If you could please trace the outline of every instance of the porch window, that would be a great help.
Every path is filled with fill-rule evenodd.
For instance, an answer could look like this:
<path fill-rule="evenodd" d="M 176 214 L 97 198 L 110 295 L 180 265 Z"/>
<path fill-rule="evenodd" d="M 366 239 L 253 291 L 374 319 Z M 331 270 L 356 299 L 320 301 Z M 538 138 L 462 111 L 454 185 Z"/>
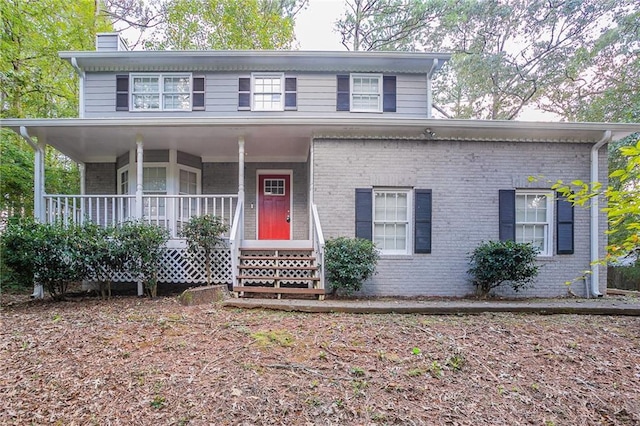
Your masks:
<path fill-rule="evenodd" d="M 198 194 L 198 188 L 199 174 L 200 173 L 182 168 L 179 171 L 179 195 L 193 195 Z M 178 209 L 179 213 L 179 222 L 178 226 L 181 228 L 183 222 L 187 222 L 192 217 L 198 214 L 198 200 L 189 198 L 179 199 L 179 205 Z"/>
<path fill-rule="evenodd" d="M 410 235 L 410 223 L 411 199 L 409 190 L 383 189 L 374 189 L 373 206 L 373 241 L 383 254 L 408 254 L 410 249 L 409 239 Z"/>
<path fill-rule="evenodd" d="M 144 167 L 143 172 L 143 193 L 146 195 L 154 195 L 158 196 L 167 194 L 167 167 Z M 164 218 L 166 215 L 166 199 L 163 197 L 146 197 L 144 205 L 144 214 L 146 217 L 159 218 Z"/>
<path fill-rule="evenodd" d="M 186 111 L 191 110 L 191 91 L 192 83 L 190 74 L 132 74 L 131 78 L 132 110 L 137 111 Z"/>

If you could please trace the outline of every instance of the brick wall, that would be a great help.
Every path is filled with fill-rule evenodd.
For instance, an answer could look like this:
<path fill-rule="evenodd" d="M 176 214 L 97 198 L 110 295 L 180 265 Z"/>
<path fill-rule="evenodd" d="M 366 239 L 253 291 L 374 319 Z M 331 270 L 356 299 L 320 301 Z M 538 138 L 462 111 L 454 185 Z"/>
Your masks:
<path fill-rule="evenodd" d="M 439 141 L 328 140 L 314 140 L 314 201 L 317 205 L 325 237 L 354 236 L 355 222 L 354 189 L 381 186 L 431 189 L 433 193 L 432 253 L 400 256 L 384 256 L 379 262 L 377 275 L 364 286 L 364 294 L 399 295 L 463 296 L 475 292 L 468 280 L 468 253 L 483 241 L 498 239 L 498 190 L 518 188 L 549 188 L 548 181 L 581 179 L 589 182 L 590 145 L 573 143 L 483 142 Z M 566 295 L 569 287 L 564 283 L 577 277 L 590 268 L 589 253 L 589 209 L 575 207 L 575 253 L 571 255 L 555 255 L 538 261 L 542 267 L 535 287 L 519 294 L 526 296 L 551 296 Z M 600 176 L 606 178 L 606 149 L 601 149 Z M 584 284 L 575 282 L 570 288 L 576 294 L 584 295 Z M 606 271 L 601 267 L 601 292 L 606 286 Z M 528 176 L 541 176 L 539 183 L 528 182 Z M 601 232 L 606 228 L 606 217 L 601 215 Z M 509 290 L 500 293 L 510 296 Z"/>

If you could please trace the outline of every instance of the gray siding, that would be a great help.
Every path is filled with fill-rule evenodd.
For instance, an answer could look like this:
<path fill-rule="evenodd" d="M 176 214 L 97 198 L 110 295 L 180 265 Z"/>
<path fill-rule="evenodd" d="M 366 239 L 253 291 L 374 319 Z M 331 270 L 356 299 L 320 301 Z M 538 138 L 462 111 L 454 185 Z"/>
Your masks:
<path fill-rule="evenodd" d="M 589 181 L 589 161 L 590 145 L 576 144 L 490 142 L 414 141 L 349 141 L 315 140 L 314 145 L 314 201 L 317 205 L 325 237 L 354 236 L 355 189 L 382 186 L 433 189 L 432 253 L 400 256 L 382 256 L 378 266 L 378 274 L 364 286 L 364 294 L 399 295 L 463 296 L 475 292 L 468 280 L 468 253 L 483 241 L 498 240 L 498 189 L 548 187 L 559 178 L 568 181 L 575 179 Z M 564 283 L 577 277 L 590 268 L 589 237 L 589 210 L 575 207 L 575 254 L 540 258 L 541 271 L 534 288 L 518 294 L 525 296 L 565 296 L 570 288 Z M 584 284 L 580 282 L 569 286 L 574 293 L 584 296 Z M 601 176 L 606 176 L 606 155 L 602 149 Z M 601 290 L 606 289 L 606 272 L 601 270 Z M 540 183 L 528 183 L 528 176 L 542 176 Z M 606 226 L 606 216 L 601 214 L 601 236 Z M 511 295 L 507 290 L 501 294 Z"/>
<path fill-rule="evenodd" d="M 267 112 L 238 111 L 238 78 L 250 76 L 250 73 L 206 73 L 194 72 L 193 75 L 205 75 L 205 111 L 167 112 L 143 112 L 115 111 L 116 73 L 91 72 L 86 74 L 85 85 L 85 118 L 108 117 L 146 117 L 181 116 L 292 116 L 326 115 L 341 116 L 352 114 L 348 112 L 336 112 L 336 73 L 286 73 L 286 77 L 297 77 L 297 111 Z M 397 76 L 397 111 L 393 113 L 384 113 L 399 116 L 427 117 L 426 93 L 427 81 L 425 75 L 406 75 L 402 74 Z M 356 113 L 360 116 L 367 115 L 379 115 L 379 113 Z"/>
<path fill-rule="evenodd" d="M 199 169 L 202 169 L 202 162 L 201 157 L 180 151 L 177 151 L 177 163 Z"/>
<path fill-rule="evenodd" d="M 112 195 L 117 193 L 116 163 L 85 163 L 85 187 L 86 193 L 91 195 L 95 194 L 104 195 L 102 194 Z"/>
<path fill-rule="evenodd" d="M 307 163 L 245 163 L 245 239 L 256 239 L 257 170 L 293 170 L 292 188 L 293 192 L 293 202 L 292 223 L 293 239 L 309 239 L 308 181 L 309 169 Z M 238 193 L 238 163 L 203 163 L 202 176 L 202 192 L 219 194 Z"/>

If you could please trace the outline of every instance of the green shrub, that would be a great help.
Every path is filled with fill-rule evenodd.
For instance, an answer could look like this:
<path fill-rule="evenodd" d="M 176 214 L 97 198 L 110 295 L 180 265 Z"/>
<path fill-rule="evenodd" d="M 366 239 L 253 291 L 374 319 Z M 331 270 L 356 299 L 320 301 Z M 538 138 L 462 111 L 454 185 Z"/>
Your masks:
<path fill-rule="evenodd" d="M 104 228 L 92 223 L 85 223 L 82 228 L 85 248 L 84 253 L 84 261 L 88 268 L 88 279 L 98 282 L 100 286 L 100 290 L 102 298 L 111 297 L 111 285 L 116 275 L 126 270 L 128 260 L 130 255 L 128 251 L 128 247 L 121 233 L 121 228 L 113 226 L 109 226 Z"/>
<path fill-rule="evenodd" d="M 122 249 L 127 253 L 126 266 L 126 270 L 136 279 L 143 281 L 146 289 L 150 297 L 155 297 L 157 294 L 157 278 L 159 266 L 165 249 L 165 245 L 169 236 L 167 230 L 159 226 L 142 221 L 134 221 L 121 224 L 118 232 L 123 244 Z"/>
<path fill-rule="evenodd" d="M 328 240 L 325 245 L 325 269 L 327 279 L 332 288 L 332 294 L 341 291 L 347 294 L 350 294 L 361 289 L 362 283 L 375 274 L 376 267 L 379 256 L 374 244 L 369 240 L 358 238 L 340 237 Z"/>
<path fill-rule="evenodd" d="M 494 288 L 506 283 L 516 292 L 531 285 L 539 272 L 539 268 L 536 264 L 538 249 L 529 243 L 517 243 L 513 241 L 489 241 L 481 244 L 470 254 L 470 267 L 468 272 L 471 276 L 472 283 L 477 287 L 479 295 L 485 296 Z"/>
<path fill-rule="evenodd" d="M 188 249 L 193 255 L 203 249 L 205 256 L 205 262 L 208 285 L 211 285 L 211 254 L 215 248 L 223 245 L 224 241 L 222 236 L 229 228 L 222 218 L 214 215 L 206 215 L 202 216 L 193 216 L 183 227 L 180 235 L 187 239 Z"/>
<path fill-rule="evenodd" d="M 34 267 L 33 254 L 37 249 L 36 245 L 37 243 L 34 237 L 38 225 L 33 218 L 26 218 L 14 217 L 9 220 L 6 228 L 0 235 L 0 277 L 3 287 L 9 287 L 18 289 L 27 288 L 33 285 L 34 279 Z"/>

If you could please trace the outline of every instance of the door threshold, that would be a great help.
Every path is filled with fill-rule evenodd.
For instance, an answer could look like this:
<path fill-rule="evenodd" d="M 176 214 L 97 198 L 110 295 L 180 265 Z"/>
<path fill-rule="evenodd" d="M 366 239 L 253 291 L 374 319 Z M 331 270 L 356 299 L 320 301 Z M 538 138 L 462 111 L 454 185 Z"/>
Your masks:
<path fill-rule="evenodd" d="M 309 249 L 313 247 L 312 240 L 243 240 L 241 243 L 241 247 L 244 249 L 257 248 L 271 248 L 278 247 L 276 248 L 298 249 L 296 248 L 305 249 Z"/>

